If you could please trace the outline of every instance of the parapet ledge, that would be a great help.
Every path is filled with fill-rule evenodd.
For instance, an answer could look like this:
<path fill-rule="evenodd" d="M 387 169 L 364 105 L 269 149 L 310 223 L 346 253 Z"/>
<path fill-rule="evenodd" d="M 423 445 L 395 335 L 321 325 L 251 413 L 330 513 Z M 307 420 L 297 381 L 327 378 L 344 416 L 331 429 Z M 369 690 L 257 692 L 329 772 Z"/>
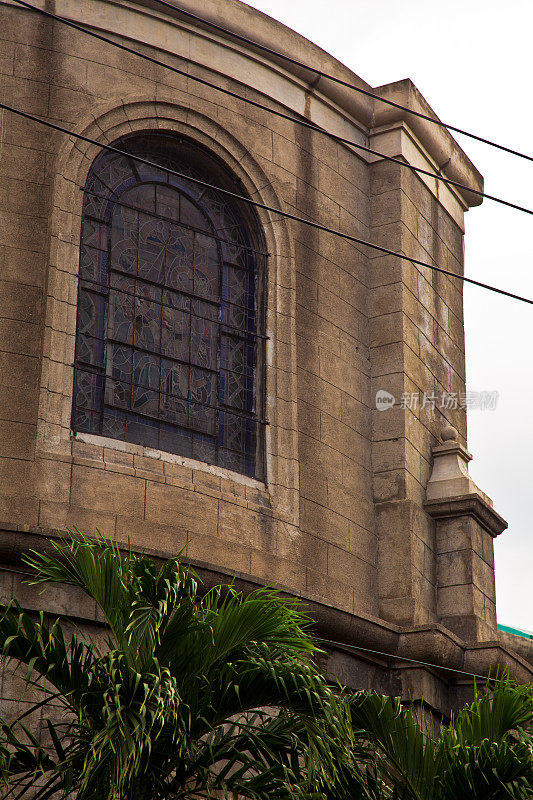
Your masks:
<path fill-rule="evenodd" d="M 469 643 L 465 649 L 464 669 L 478 674 L 495 676 L 507 672 L 511 678 L 520 683 L 531 683 L 533 679 L 533 664 L 522 654 L 513 649 L 505 642 L 498 638 L 497 640 L 478 643 Z"/>
<path fill-rule="evenodd" d="M 431 664 L 436 671 L 442 670 L 442 677 L 453 680 L 461 670 L 483 675 L 494 674 L 495 667 L 508 669 L 511 677 L 523 682 L 533 680 L 533 664 L 522 654 L 510 648 L 507 642 L 493 641 L 480 643 L 467 642 L 439 623 L 404 628 L 374 617 L 353 614 L 336 608 L 320 598 L 295 592 L 291 588 L 279 586 L 289 596 L 298 595 L 305 603 L 305 610 L 315 622 L 317 634 L 338 649 L 345 647 L 355 655 L 377 663 L 390 661 L 406 667 L 417 668 L 425 663 Z M 0 531 L 0 575 L 5 568 L 11 573 L 23 568 L 22 555 L 32 549 L 42 552 L 52 552 L 52 541 L 62 538 L 59 531 L 31 529 L 23 531 L 1 526 Z M 263 584 L 253 576 L 190 559 L 183 559 L 194 567 L 201 580 L 204 591 L 232 580 L 237 589 L 249 594 Z M 38 599 L 38 590 L 34 594 L 26 593 L 24 607 L 28 610 L 38 610 L 42 605 L 31 602 Z M 161 564 L 168 554 L 147 548 L 144 552 Z M 81 622 L 94 622 L 94 616 L 77 616 L 75 611 L 70 610 L 68 616 Z M 64 614 L 65 610 L 53 609 L 51 613 Z M 127 545 L 118 543 L 125 553 Z M 104 621 L 97 618 L 97 625 Z"/>
<path fill-rule="evenodd" d="M 526 661 L 533 666 L 533 639 L 528 639 L 509 632 L 498 629 L 498 638 L 503 647 L 507 648 L 521 656 Z"/>
<path fill-rule="evenodd" d="M 180 21 L 204 31 L 205 35 L 212 36 L 274 65 L 334 103 L 352 120 L 372 134 L 378 129 L 403 122 L 410 129 L 444 176 L 478 191 L 483 191 L 483 177 L 447 129 L 402 110 L 376 100 L 364 93 L 373 93 L 439 121 L 438 117 L 411 80 L 406 79 L 375 88 L 371 86 L 344 64 L 315 44 L 285 25 L 238 0 L 188 0 L 180 0 L 175 9 L 167 7 L 163 10 L 152 0 L 134 0 L 136 6 L 169 21 Z M 483 198 L 477 194 L 455 187 L 466 207 L 480 205 Z M 191 13 L 205 20 L 204 24 L 198 19 L 193 23 L 186 13 Z M 215 31 L 209 24 L 217 25 L 231 32 Z M 112 0 L 117 3 L 132 5 L 126 0 Z M 254 41 L 267 51 L 256 47 L 246 39 Z M 333 76 L 341 82 L 328 80 L 327 75 Z M 309 69 L 299 66 L 297 62 L 309 65 Z M 362 92 L 354 91 L 350 85 L 360 88 Z"/>

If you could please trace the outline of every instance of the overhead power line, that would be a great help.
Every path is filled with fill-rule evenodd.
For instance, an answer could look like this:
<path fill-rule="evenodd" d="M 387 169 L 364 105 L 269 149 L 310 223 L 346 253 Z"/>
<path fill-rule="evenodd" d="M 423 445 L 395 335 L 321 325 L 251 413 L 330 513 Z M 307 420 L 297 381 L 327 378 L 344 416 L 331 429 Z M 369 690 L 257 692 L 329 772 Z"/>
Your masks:
<path fill-rule="evenodd" d="M 212 89 L 239 100 L 246 104 L 326 136 L 331 139 L 407 169 L 417 174 L 424 175 L 452 187 L 463 190 L 475 195 L 527 214 L 533 215 L 533 209 L 528 208 L 461 183 L 434 171 L 415 166 L 400 158 L 393 157 L 349 139 L 333 133 L 312 122 L 267 106 L 259 102 L 200 77 L 192 74 L 187 71 L 171 65 L 87 28 L 63 17 L 35 6 L 25 0 L 13 0 L 18 4 L 57 21 L 105 43 L 143 59 Z"/>
<path fill-rule="evenodd" d="M 340 647 L 388 658 L 390 659 L 403 661 L 418 665 L 447 671 L 485 680 L 496 680 L 489 676 L 485 676 L 460 669 L 448 667 L 399 655 L 360 646 L 322 638 L 323 637 L 312 637 L 318 642 L 334 647 Z"/>
<path fill-rule="evenodd" d="M 113 152 L 156 169 L 164 169 L 170 174 L 233 198 L 255 207 L 333 235 L 356 244 L 362 245 L 387 255 L 390 255 L 448 276 L 528 304 L 533 305 L 533 300 L 453 272 L 357 237 L 276 208 L 223 188 L 214 185 L 206 181 L 166 167 L 162 167 L 156 163 L 113 146 L 72 131 L 65 127 L 49 121 L 4 103 L 0 103 L 0 108 L 27 119 L 95 146 L 103 150 Z"/>
<path fill-rule="evenodd" d="M 293 122 L 312 129 L 336 140 L 448 184 L 532 215 L 532 210 L 493 196 L 429 171 L 414 166 L 332 133 L 310 122 L 287 115 L 165 63 L 90 30 L 67 19 L 32 5 L 24 0 L 14 0 L 19 4 L 121 49 L 214 89 Z M 403 106 L 283 54 L 196 15 L 164 0 L 153 0 L 157 3 L 209 27 L 229 35 L 234 38 L 334 82 L 437 125 L 459 133 L 533 162 L 532 157 Z M 166 167 L 167 172 L 256 207 L 379 251 L 520 301 L 533 305 L 533 300 L 452 272 L 356 237 L 283 211 Z M 316 641 L 332 646 L 345 648 L 445 671 L 491 681 L 490 677 L 459 669 L 410 658 L 396 654 L 314 636 Z M 156 163 L 82 135 L 1 102 L 0 108 L 96 146 L 156 168 L 161 168 Z M 2 571 L 28 576 L 33 573 L 1 566 Z"/>
<path fill-rule="evenodd" d="M 222 26 L 184 9 L 177 5 L 166 0 L 152 0 L 157 4 L 170 9 L 189 19 L 193 20 L 242 42 L 308 71 L 315 73 L 319 78 L 323 78 L 376 100 L 380 102 L 403 111 L 438 126 L 455 132 L 513 155 L 533 162 L 533 156 L 524 153 L 453 125 L 407 107 L 347 81 L 285 54 Z"/>
<path fill-rule="evenodd" d="M 490 676 L 486 676 L 456 668 L 447 667 L 443 665 L 433 663 L 414 659 L 396 654 L 360 646 L 344 642 L 330 640 L 321 637 L 311 636 L 314 641 L 333 647 L 338 647 L 370 654 L 389 659 L 402 661 L 430 668 L 437 670 L 441 670 L 471 677 L 485 681 L 496 680 Z M 31 578 L 35 577 L 35 573 L 23 570 L 17 568 L 0 565 L 0 571 L 23 576 L 26 578 Z M 59 616 L 70 616 L 68 614 Z"/>

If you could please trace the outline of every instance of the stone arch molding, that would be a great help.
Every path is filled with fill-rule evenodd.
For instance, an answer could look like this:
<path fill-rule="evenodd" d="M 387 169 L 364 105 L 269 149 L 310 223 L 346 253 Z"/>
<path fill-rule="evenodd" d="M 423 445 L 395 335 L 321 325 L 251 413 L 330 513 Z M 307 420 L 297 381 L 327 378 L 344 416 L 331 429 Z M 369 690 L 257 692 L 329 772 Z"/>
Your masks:
<path fill-rule="evenodd" d="M 67 139 L 57 158 L 50 216 L 50 240 L 37 437 L 37 456 L 71 458 L 71 438 L 70 421 L 72 397 L 80 234 L 84 184 L 91 165 L 100 151 L 99 147 L 77 139 Z M 281 210 L 281 203 L 270 180 L 246 147 L 225 128 L 195 109 L 176 104 L 170 97 L 146 98 L 136 96 L 123 99 L 121 103 L 103 104 L 75 124 L 73 131 L 107 145 L 130 133 L 160 130 L 185 135 L 206 147 L 240 179 L 245 190 L 252 199 Z M 276 403 L 278 393 L 285 400 L 296 400 L 296 380 L 291 380 L 291 399 L 281 394 L 287 382 L 278 376 L 276 342 L 295 342 L 294 315 L 279 312 L 289 290 L 295 303 L 295 275 L 293 245 L 285 220 L 270 212 L 257 208 L 269 255 L 265 286 L 267 294 L 266 412 L 270 423 L 266 432 L 267 485 L 278 483 L 278 439 L 288 431 L 296 432 L 296 402 Z M 296 435 L 293 435 L 293 451 L 287 458 L 297 471 Z M 288 365 L 293 378 L 296 374 L 294 346 Z"/>

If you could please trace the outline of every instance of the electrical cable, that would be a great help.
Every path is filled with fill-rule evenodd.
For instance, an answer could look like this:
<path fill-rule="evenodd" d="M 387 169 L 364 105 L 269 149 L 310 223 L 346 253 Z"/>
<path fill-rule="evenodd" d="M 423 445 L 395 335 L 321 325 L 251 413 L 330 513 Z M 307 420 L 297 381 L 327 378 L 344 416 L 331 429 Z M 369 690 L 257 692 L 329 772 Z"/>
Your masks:
<path fill-rule="evenodd" d="M 230 36 L 235 39 L 301 68 L 314 73 L 320 78 L 326 79 L 385 104 L 403 111 L 438 126 L 455 132 L 516 156 L 533 162 L 533 156 L 524 153 L 458 127 L 409 108 L 356 85 L 331 74 L 318 69 L 276 50 L 199 16 L 165 0 L 151 0 L 156 3 L 210 28 Z"/>
<path fill-rule="evenodd" d="M 449 178 L 437 172 L 414 166 L 406 161 L 380 152 L 356 142 L 333 133 L 311 122 L 277 110 L 199 77 L 179 68 L 167 64 L 155 58 L 100 34 L 65 18 L 39 8 L 23 0 L 13 0 L 18 4 L 71 27 L 79 31 L 127 52 L 222 93 L 281 118 L 322 134 L 335 141 L 353 147 L 387 161 L 408 169 L 412 172 L 426 176 L 458 189 L 462 189 L 470 193 L 527 214 L 533 215 L 533 209 L 528 208 L 476 189 Z"/>
<path fill-rule="evenodd" d="M 471 278 L 447 270 L 382 246 L 284 211 L 220 187 L 215 186 L 203 180 L 160 165 L 111 145 L 103 143 L 31 114 L 4 103 L 0 103 L 0 108 L 7 110 L 14 114 L 68 135 L 104 150 L 115 153 L 157 169 L 163 169 L 170 174 L 202 186 L 269 212 L 324 232 L 332 234 L 343 239 L 398 258 L 493 292 L 533 305 L 533 300 Z"/>
<path fill-rule="evenodd" d="M 137 212 L 168 223 L 175 224 L 176 220 L 174 218 L 148 211 L 148 210 L 124 202 L 113 197 L 112 199 L 114 205 Z M 222 237 L 218 232 L 214 234 L 208 230 L 196 227 L 189 223 L 180 223 L 180 226 L 200 235 L 209 238 L 215 238 L 220 242 L 235 246 L 235 241 Z M 256 249 L 243 243 L 238 244 L 241 249 L 259 256 L 267 257 L 271 254 L 263 250 Z M 80 186 L 79 188 L 86 194 L 101 200 L 107 200 L 107 197 L 95 191 Z M 234 265 L 239 269 L 244 271 L 248 268 L 238 265 Z"/>
<path fill-rule="evenodd" d="M 22 0 L 14 0 L 19 4 L 66 24 L 78 30 L 191 79 L 276 115 L 324 134 L 338 141 L 444 182 L 448 184 L 532 215 L 532 210 L 482 192 L 442 176 L 414 166 L 331 133 L 312 123 L 282 113 L 164 63 L 105 37 L 64 18 L 38 8 Z M 316 73 L 319 77 L 327 79 L 435 124 L 528 160 L 533 161 L 532 157 L 454 126 L 420 113 L 309 66 L 299 61 L 208 21 L 163 0 L 153 0 L 157 3 L 179 13 L 302 68 Z M 458 279 L 533 305 L 532 300 L 451 272 L 366 241 L 274 208 L 167 168 L 168 172 L 257 207 L 363 245 L 445 274 Z M 312 637 L 324 644 L 368 653 L 485 680 L 490 680 L 490 677 L 377 650 L 317 637 Z M 155 163 L 76 133 L 5 104 L 0 104 L 1 108 L 102 148 L 134 159 L 149 166 L 160 168 Z M 32 573 L 1 566 L 1 570 L 31 577 Z"/>
<path fill-rule="evenodd" d="M 321 637 L 312 637 L 315 641 L 332 646 L 346 648 L 393 659 L 405 661 L 419 665 L 461 674 L 484 680 L 496 680 L 489 676 L 485 676 L 456 668 L 452 668 L 406 657 L 373 649 L 363 647 L 356 645 L 325 639 Z"/>
<path fill-rule="evenodd" d="M 430 662 L 414 659 L 396 654 L 342 642 L 326 639 L 321 637 L 311 636 L 314 641 L 334 647 L 339 647 L 368 653 L 373 655 L 377 655 L 389 659 L 398 660 L 438 670 L 442 670 L 475 678 L 485 681 L 496 680 L 496 678 L 466 671 L 461 669 L 448 667 Z M 0 571 L 21 575 L 27 577 L 34 577 L 34 573 L 0 565 Z"/>

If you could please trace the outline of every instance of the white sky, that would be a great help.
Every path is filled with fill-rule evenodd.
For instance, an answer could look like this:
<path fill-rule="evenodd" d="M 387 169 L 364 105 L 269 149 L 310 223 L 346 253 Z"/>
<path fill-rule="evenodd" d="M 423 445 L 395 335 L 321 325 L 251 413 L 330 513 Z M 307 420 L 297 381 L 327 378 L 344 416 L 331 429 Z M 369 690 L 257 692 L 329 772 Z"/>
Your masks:
<path fill-rule="evenodd" d="M 429 0 L 289 0 L 247 0 L 250 4 L 294 29 L 338 58 L 373 87 L 410 77 L 441 119 L 533 156 L 533 96 L 531 91 L 533 10 L 532 0 L 447 0 L 446 4 Z M 468 285 L 465 289 L 465 311 L 468 389 L 499 391 L 497 411 L 469 411 L 469 448 L 474 457 L 470 471 L 477 484 L 493 499 L 496 510 L 509 522 L 509 529 L 495 541 L 498 622 L 533 630 L 532 569 L 533 563 L 531 458 L 533 399 L 532 349 L 533 307 Z M 466 275 L 533 299 L 532 243 L 533 217 L 486 200 L 482 205 L 469 211 L 466 218 Z M 533 164 L 458 135 L 457 140 L 484 176 L 486 192 L 533 209 Z"/>

